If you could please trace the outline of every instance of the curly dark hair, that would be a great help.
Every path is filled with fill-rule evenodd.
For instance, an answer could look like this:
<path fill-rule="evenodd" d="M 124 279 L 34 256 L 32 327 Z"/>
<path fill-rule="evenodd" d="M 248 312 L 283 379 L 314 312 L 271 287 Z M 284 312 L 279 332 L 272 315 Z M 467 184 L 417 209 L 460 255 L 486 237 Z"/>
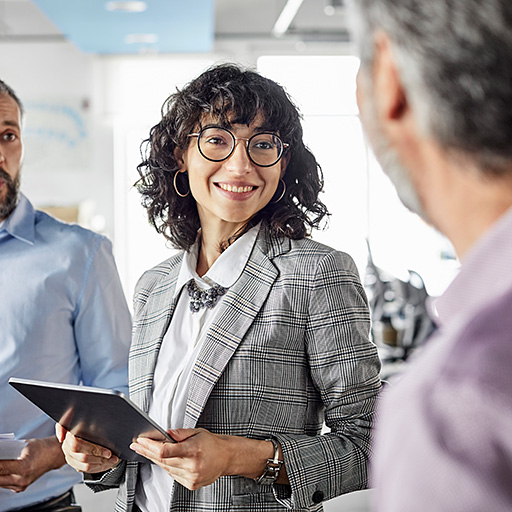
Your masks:
<path fill-rule="evenodd" d="M 298 240 L 310 234 L 312 228 L 319 228 L 322 220 L 329 215 L 326 206 L 317 198 L 323 187 L 323 174 L 314 156 L 304 145 L 300 114 L 282 87 L 273 81 L 253 71 L 234 64 L 223 64 L 212 67 L 181 89 L 167 98 L 162 107 L 162 120 L 151 129 L 149 138 L 142 142 L 141 151 L 143 161 L 136 167 L 141 177 L 136 184 L 151 224 L 171 242 L 174 247 L 188 250 L 195 241 L 200 224 L 196 203 L 191 194 L 183 198 L 177 194 L 173 184 L 175 173 L 179 171 L 180 165 L 175 155 L 175 149 L 185 149 L 189 143 L 188 135 L 198 127 L 205 116 L 218 120 L 220 125 L 239 124 L 249 125 L 257 116 L 261 116 L 266 130 L 278 132 L 282 140 L 289 144 L 285 157 L 289 159 L 283 179 L 286 185 L 286 192 L 278 202 L 271 201 L 251 219 L 236 238 L 261 221 L 265 229 L 275 234 Z M 188 187 L 180 174 L 177 181 L 179 190 L 186 191 Z M 277 198 L 282 188 L 278 187 Z"/>

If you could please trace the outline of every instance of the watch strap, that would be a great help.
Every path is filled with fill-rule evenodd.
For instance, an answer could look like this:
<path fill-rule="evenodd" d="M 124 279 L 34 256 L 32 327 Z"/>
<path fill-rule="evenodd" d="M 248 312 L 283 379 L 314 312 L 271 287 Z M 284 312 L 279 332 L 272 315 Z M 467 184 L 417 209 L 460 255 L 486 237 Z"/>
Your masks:
<path fill-rule="evenodd" d="M 267 459 L 266 467 L 263 473 L 260 477 L 256 479 L 256 483 L 260 485 L 270 485 L 274 484 L 278 477 L 284 461 L 279 460 L 279 445 L 276 439 L 270 438 L 265 440 L 272 442 L 274 449 L 274 457 L 270 459 Z"/>

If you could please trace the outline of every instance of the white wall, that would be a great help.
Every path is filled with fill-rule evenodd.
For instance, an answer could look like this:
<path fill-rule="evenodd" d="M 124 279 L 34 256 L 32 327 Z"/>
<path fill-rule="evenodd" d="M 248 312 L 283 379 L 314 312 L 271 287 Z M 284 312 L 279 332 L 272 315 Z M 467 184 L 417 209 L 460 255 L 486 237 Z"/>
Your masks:
<path fill-rule="evenodd" d="M 71 43 L 2 43 L 0 57 L 0 77 L 12 87 L 27 107 L 26 128 L 30 133 L 40 113 L 31 108 L 32 104 L 59 105 L 70 105 L 86 121 L 86 135 L 79 150 L 63 146 L 56 137 L 29 135 L 25 141 L 25 163 L 22 173 L 22 189 L 36 205 L 66 205 L 79 203 L 88 200 L 92 218 L 96 214 L 96 226 L 112 237 L 114 228 L 112 157 L 112 131 L 102 114 L 101 105 L 101 96 L 98 92 L 98 57 L 83 54 Z M 65 118 L 56 114 L 51 118 L 55 128 L 67 122 Z"/>

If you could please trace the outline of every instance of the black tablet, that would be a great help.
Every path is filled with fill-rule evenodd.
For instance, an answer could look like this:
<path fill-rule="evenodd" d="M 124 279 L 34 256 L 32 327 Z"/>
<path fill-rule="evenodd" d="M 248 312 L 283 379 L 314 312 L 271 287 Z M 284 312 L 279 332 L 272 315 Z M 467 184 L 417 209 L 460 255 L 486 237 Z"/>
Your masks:
<path fill-rule="evenodd" d="M 173 441 L 169 435 L 144 412 L 140 409 L 122 393 L 114 390 L 23 379 L 13 377 L 8 380 L 11 385 L 54 420 L 76 436 L 109 449 L 117 456 L 122 459 L 134 461 L 149 462 L 146 458 L 139 455 L 128 447 L 138 437 L 145 437 L 157 440 Z"/>

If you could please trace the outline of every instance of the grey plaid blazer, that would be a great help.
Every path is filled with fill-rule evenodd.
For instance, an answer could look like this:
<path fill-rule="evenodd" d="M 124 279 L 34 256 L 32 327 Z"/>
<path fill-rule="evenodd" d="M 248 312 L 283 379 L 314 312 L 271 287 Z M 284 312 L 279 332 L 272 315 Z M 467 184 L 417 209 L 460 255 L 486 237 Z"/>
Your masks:
<path fill-rule="evenodd" d="M 377 394 L 380 388 L 380 365 L 376 348 L 369 340 L 369 309 L 355 266 L 349 256 L 308 239 L 297 240 L 270 237 L 262 229 L 242 275 L 226 294 L 193 369 L 184 424 L 186 428 L 203 427 L 215 433 L 265 439 L 272 434 L 281 444 L 290 485 L 259 486 L 253 480 L 235 476 L 222 477 L 211 485 L 192 492 L 175 482 L 170 511 L 278 511 L 287 510 L 322 511 L 321 501 L 366 487 L 371 423 Z M 172 318 L 177 299 L 173 297 L 182 257 L 182 252 L 145 273 L 138 282 L 134 298 L 134 328 L 130 359 L 130 396 L 144 410 L 148 410 L 154 370 L 161 342 Z M 107 473 L 91 487 L 95 490 L 121 485 L 115 511 L 132 511 L 139 464 L 127 462 Z M 330 432 L 320 435 L 324 421 Z"/>

